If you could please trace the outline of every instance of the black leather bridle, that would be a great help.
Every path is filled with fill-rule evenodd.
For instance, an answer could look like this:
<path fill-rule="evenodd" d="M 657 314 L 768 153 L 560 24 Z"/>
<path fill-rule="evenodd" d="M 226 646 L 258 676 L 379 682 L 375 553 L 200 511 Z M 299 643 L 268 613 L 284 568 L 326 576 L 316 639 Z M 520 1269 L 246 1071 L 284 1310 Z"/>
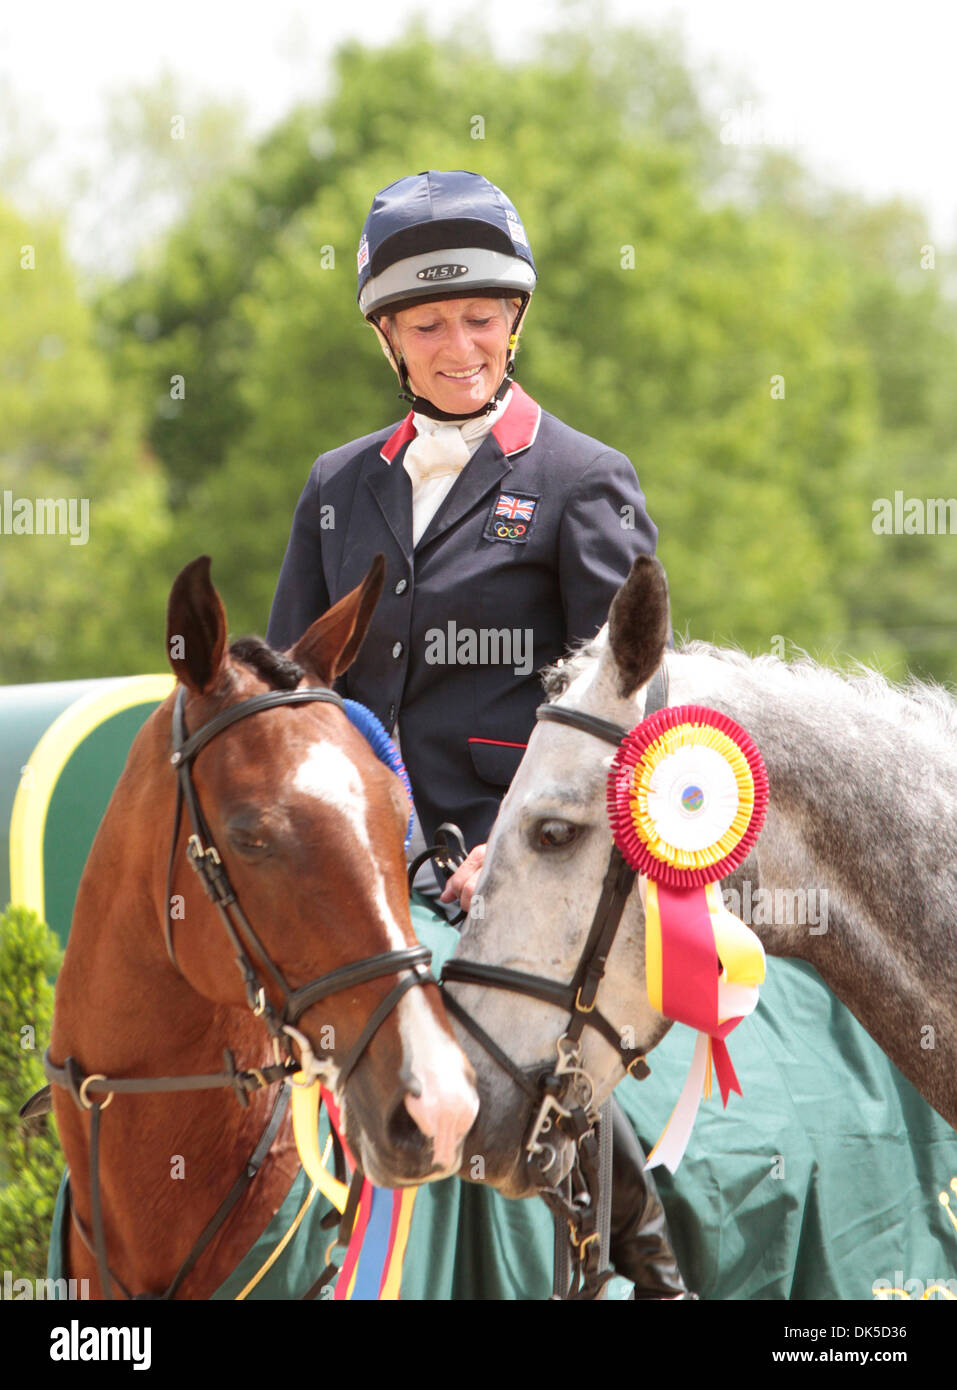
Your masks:
<path fill-rule="evenodd" d="M 346 1058 L 338 1065 L 338 1086 L 342 1089 L 380 1025 L 408 990 L 420 984 L 435 983 L 429 971 L 431 950 L 420 946 L 385 952 L 337 969 L 295 989 L 290 986 L 278 966 L 272 961 L 238 902 L 196 795 L 190 772 L 193 759 L 214 737 L 241 719 L 265 709 L 318 701 L 332 704 L 346 712 L 342 698 L 331 689 L 319 688 L 264 692 L 225 710 L 188 737 L 184 719 L 185 692 L 180 686 L 174 706 L 172 731 L 174 750 L 170 760 L 178 774 L 176 807 L 169 863 L 164 931 L 167 951 L 174 967 L 178 969 L 172 938 L 171 894 L 174 862 L 184 802 L 194 831 L 187 840 L 187 856 L 220 914 L 246 988 L 247 1003 L 255 1015 L 262 1017 L 277 1046 L 291 1055 L 289 1025 L 294 1025 L 308 1008 L 331 994 L 355 987 L 388 974 L 410 971 L 377 1006 Z M 249 954 L 251 950 L 261 961 L 284 1001 L 277 1015 Z"/>
<path fill-rule="evenodd" d="M 624 1047 L 621 1034 L 596 1006 L 597 995 L 625 907 L 637 876 L 613 841 L 596 909 L 574 976 L 568 984 L 498 966 L 456 959 L 447 960 L 442 971 L 442 987 L 452 981 L 512 991 L 568 1011 L 570 1021 L 556 1043 L 556 1063 L 535 1075 L 521 1068 L 443 987 L 446 1010 L 461 1023 L 528 1097 L 533 1107 L 533 1119 L 525 1146 L 530 1161 L 539 1166 L 540 1193 L 557 1216 L 567 1219 L 582 1283 L 578 1298 L 595 1298 L 612 1272 L 598 1269 L 599 1254 L 598 1204 L 599 1149 L 596 1131 L 598 1119 L 591 1082 L 581 1065 L 581 1037 L 587 1025 L 597 1030 L 622 1057 L 627 1073 L 644 1080 L 650 1070 L 640 1049 Z M 537 719 L 565 724 L 618 746 L 631 729 L 586 713 L 554 704 L 543 704 L 536 711 Z M 548 1184 L 547 1173 L 555 1157 L 550 1145 L 539 1142 L 553 1125 L 576 1144 L 576 1165 L 564 1192 Z M 664 707 L 668 700 L 667 670 L 662 663 L 648 685 L 644 718 Z M 566 1296 L 556 1285 L 557 1296 Z"/>
<path fill-rule="evenodd" d="M 226 1071 L 219 1074 L 142 1078 L 111 1078 L 101 1074 L 85 1075 L 74 1058 L 68 1057 L 61 1066 L 53 1063 L 47 1050 L 43 1065 L 50 1082 L 68 1089 L 79 1108 L 91 1110 L 90 1157 L 91 1235 L 72 1212 L 80 1237 L 96 1257 L 102 1298 L 112 1299 L 112 1283 L 131 1296 L 108 1267 L 99 1178 L 100 1115 L 116 1094 L 184 1091 L 232 1087 L 241 1105 L 248 1106 L 248 1093 L 281 1082 L 267 1126 L 244 1169 L 164 1293 L 155 1297 L 171 1299 L 257 1172 L 276 1135 L 290 1098 L 288 1079 L 298 1071 L 320 1073 L 323 1059 L 316 1058 L 307 1039 L 293 1026 L 310 1006 L 330 995 L 396 972 L 404 976 L 372 1012 L 356 1042 L 338 1068 L 337 1087 L 342 1089 L 381 1024 L 410 988 L 436 982 L 430 971 L 431 951 L 423 946 L 387 951 L 332 971 L 293 989 L 263 946 L 239 904 L 201 808 L 191 775 L 192 760 L 213 738 L 239 720 L 265 709 L 318 701 L 336 705 L 349 716 L 343 701 L 333 690 L 318 688 L 266 692 L 225 709 L 189 737 L 184 720 L 185 688 L 179 686 L 173 708 L 171 762 L 177 772 L 177 797 L 168 868 L 164 933 L 167 952 L 175 969 L 180 973 L 173 947 L 171 897 L 176 854 L 185 803 L 193 831 L 187 842 L 187 857 L 219 911 L 244 981 L 248 1006 L 266 1024 L 273 1041 L 275 1064 L 239 1072 L 230 1051 L 225 1049 Z M 249 953 L 257 956 L 282 996 L 282 1008 L 276 1012 Z M 294 1059 L 292 1038 L 300 1045 L 300 1060 Z M 44 1107 L 40 1102 L 29 1113 L 40 1113 Z"/>

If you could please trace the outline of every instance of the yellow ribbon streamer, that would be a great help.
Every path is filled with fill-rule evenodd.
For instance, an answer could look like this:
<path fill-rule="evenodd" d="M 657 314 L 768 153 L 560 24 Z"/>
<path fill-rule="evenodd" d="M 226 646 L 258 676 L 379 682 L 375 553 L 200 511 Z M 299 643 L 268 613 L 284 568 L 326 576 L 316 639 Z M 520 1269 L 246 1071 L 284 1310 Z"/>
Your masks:
<path fill-rule="evenodd" d="M 759 939 L 751 928 L 725 908 L 719 882 L 706 885 L 705 891 L 708 901 L 710 918 L 714 932 L 716 951 L 723 968 L 719 979 L 723 984 L 756 987 L 764 982 L 766 974 L 765 952 Z"/>
<path fill-rule="evenodd" d="M 292 1079 L 293 1086 L 291 1103 L 294 1135 L 300 1162 L 313 1183 L 340 1213 L 344 1212 L 348 1196 L 348 1187 L 336 1179 L 325 1167 L 319 1149 L 318 1123 L 321 1088 L 319 1081 L 314 1079 L 310 1085 L 306 1085 L 304 1073 L 298 1072 Z"/>

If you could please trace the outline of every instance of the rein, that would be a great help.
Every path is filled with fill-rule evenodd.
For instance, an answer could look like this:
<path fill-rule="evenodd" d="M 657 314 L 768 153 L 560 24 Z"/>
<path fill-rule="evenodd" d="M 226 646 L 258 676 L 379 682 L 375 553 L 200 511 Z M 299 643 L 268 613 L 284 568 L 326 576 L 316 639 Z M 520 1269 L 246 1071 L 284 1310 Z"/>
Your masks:
<path fill-rule="evenodd" d="M 306 1037 L 294 1026 L 309 1007 L 330 995 L 396 972 L 404 975 L 372 1013 L 339 1069 L 338 1086 L 342 1089 L 380 1026 L 410 988 L 436 982 L 428 969 L 432 952 L 421 946 L 385 952 L 333 970 L 297 988 L 291 987 L 260 941 L 238 901 L 200 805 L 190 772 L 193 759 L 213 738 L 239 720 L 265 709 L 317 701 L 336 705 L 352 718 L 344 700 L 333 691 L 320 688 L 265 692 L 226 709 L 189 736 L 185 724 L 185 689 L 179 686 L 173 707 L 171 764 L 177 771 L 177 798 L 168 866 L 164 935 L 169 960 L 180 975 L 172 938 L 171 896 L 176 853 L 185 803 L 193 831 L 186 844 L 187 858 L 219 912 L 245 985 L 248 1008 L 263 1020 L 272 1038 L 275 1063 L 239 1072 L 228 1048 L 224 1054 L 227 1069 L 222 1073 L 136 1079 L 84 1074 L 73 1057 L 58 1067 L 46 1052 L 42 1063 L 50 1082 L 68 1090 L 79 1108 L 91 1111 L 90 1150 L 90 1197 L 92 1236 L 86 1232 L 73 1211 L 74 1222 L 82 1240 L 96 1257 L 102 1298 L 112 1300 L 112 1281 L 130 1296 L 108 1267 L 100 1188 L 99 1165 L 100 1117 L 116 1094 L 188 1091 L 232 1087 L 241 1106 L 248 1106 L 248 1093 L 281 1082 L 267 1126 L 240 1175 L 165 1292 L 154 1297 L 170 1300 L 258 1171 L 278 1131 L 290 1098 L 288 1079 L 301 1071 L 311 1080 L 321 1074 L 330 1058 L 316 1058 Z M 250 950 L 262 963 L 282 997 L 282 1008 L 276 1013 L 250 955 Z M 292 1038 L 300 1045 L 300 1061 L 292 1052 Z M 95 1099 L 90 1093 L 106 1093 L 107 1099 Z"/>
<path fill-rule="evenodd" d="M 526 1143 L 526 1154 L 541 1172 L 542 1196 L 559 1222 L 567 1220 L 579 1288 L 571 1294 L 561 1259 L 556 1259 L 555 1298 L 594 1299 L 613 1273 L 602 1269 L 602 1226 L 607 1224 L 606 1202 L 610 1201 L 609 1182 L 602 1182 L 601 1140 L 610 1118 L 600 1125 L 591 1080 L 582 1065 L 581 1040 L 586 1025 L 595 1028 L 624 1058 L 626 1071 L 640 1081 L 651 1073 L 641 1050 L 623 1047 L 621 1034 L 596 1006 L 596 998 L 623 914 L 637 875 L 613 842 L 593 920 L 572 981 L 568 984 L 502 967 L 452 958 L 443 967 L 441 985 L 454 981 L 509 990 L 568 1011 L 570 1021 L 556 1043 L 556 1062 L 533 1078 L 515 1062 L 444 988 L 445 1007 L 473 1036 L 537 1108 Z M 565 724 L 618 746 L 630 730 L 594 715 L 546 703 L 536 710 L 537 719 Z M 553 1146 L 541 1140 L 554 1127 L 574 1141 L 576 1161 L 562 1188 L 547 1185 L 546 1175 L 556 1156 Z M 668 699 L 667 672 L 662 664 L 647 688 L 645 718 L 666 706 Z"/>

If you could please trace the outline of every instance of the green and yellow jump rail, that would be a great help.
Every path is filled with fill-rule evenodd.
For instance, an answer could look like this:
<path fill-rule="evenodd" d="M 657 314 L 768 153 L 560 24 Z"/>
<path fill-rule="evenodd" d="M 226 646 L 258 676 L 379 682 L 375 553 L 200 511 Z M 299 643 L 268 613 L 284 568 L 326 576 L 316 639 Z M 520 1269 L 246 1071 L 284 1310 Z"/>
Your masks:
<path fill-rule="evenodd" d="M 0 909 L 9 902 L 34 909 L 66 944 L 77 888 L 98 827 L 140 726 L 174 688 L 174 677 L 165 674 L 0 687 L 0 810 L 5 842 L 0 845 Z"/>

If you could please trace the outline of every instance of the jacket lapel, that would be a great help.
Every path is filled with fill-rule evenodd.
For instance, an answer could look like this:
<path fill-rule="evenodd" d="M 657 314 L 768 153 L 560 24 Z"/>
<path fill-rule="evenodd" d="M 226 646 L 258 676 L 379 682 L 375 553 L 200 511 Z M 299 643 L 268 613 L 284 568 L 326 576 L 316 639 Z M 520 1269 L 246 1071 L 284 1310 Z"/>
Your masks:
<path fill-rule="evenodd" d="M 507 410 L 483 441 L 446 496 L 415 548 L 416 554 L 457 523 L 513 469 L 511 458 L 529 447 L 534 441 L 541 418 L 541 408 L 515 383 L 512 387 L 513 395 Z"/>
<path fill-rule="evenodd" d="M 411 480 L 397 458 L 388 463 L 378 452 L 372 456 L 365 479 L 365 483 L 402 552 L 411 565 L 413 551 L 412 538 L 412 497 Z M 364 528 L 366 522 L 357 517 L 360 527 Z"/>

